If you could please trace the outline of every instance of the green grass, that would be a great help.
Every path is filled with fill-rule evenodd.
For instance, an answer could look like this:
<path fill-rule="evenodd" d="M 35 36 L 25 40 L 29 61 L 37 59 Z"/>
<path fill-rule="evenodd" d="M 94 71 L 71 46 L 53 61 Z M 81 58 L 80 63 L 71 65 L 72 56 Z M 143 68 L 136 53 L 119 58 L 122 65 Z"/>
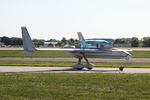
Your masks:
<path fill-rule="evenodd" d="M 63 52 L 53 51 L 37 51 L 34 53 L 30 53 L 30 54 L 23 52 L 25 51 L 19 50 L 0 50 L 0 57 L 71 57 L 67 52 Z M 131 52 L 130 52 L 134 58 L 150 58 L 150 51 L 133 51 Z"/>
<path fill-rule="evenodd" d="M 68 53 L 64 52 L 52 51 L 37 51 L 34 53 L 25 53 L 24 51 L 20 50 L 0 50 L 0 57 L 71 57 Z"/>
<path fill-rule="evenodd" d="M 150 100 L 150 74 L 93 74 L 95 73 L 87 74 L 80 74 L 56 73 L 38 73 L 34 74 L 28 73 L 24 74 L 6 73 L 2 73 L 4 74 L 0 74 L 0 100 Z"/>
<path fill-rule="evenodd" d="M 77 62 L 73 62 L 67 61 L 68 62 L 60 61 L 14 61 L 10 60 L 10 61 L 1 60 L 0 62 L 0 66 L 47 66 L 54 67 L 52 66 L 65 67 L 71 67 L 73 65 L 77 64 Z M 117 62 L 93 62 L 91 63 L 95 65 L 95 67 L 119 67 L 123 65 L 125 63 Z M 150 68 L 150 63 L 129 63 L 128 62 L 127 67 L 136 68 Z M 82 63 L 85 64 L 85 62 Z"/>
<path fill-rule="evenodd" d="M 150 51 L 133 51 L 131 52 L 130 52 L 134 58 L 150 58 Z"/>

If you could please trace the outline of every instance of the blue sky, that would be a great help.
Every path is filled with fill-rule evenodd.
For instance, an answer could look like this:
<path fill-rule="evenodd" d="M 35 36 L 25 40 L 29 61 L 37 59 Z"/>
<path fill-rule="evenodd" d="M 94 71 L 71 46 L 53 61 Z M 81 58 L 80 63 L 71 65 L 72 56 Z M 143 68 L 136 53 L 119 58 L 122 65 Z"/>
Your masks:
<path fill-rule="evenodd" d="M 17 37 L 21 37 L 21 33 L 20 26 L 26 26 L 32 38 L 44 39 L 48 39 L 52 38 L 61 39 L 62 37 L 71 38 L 77 38 L 76 32 L 82 32 L 86 38 L 114 38 L 131 37 L 135 36 L 136 37 L 141 38 L 145 36 L 150 36 L 150 0 L 0 0 L 0 36 Z"/>

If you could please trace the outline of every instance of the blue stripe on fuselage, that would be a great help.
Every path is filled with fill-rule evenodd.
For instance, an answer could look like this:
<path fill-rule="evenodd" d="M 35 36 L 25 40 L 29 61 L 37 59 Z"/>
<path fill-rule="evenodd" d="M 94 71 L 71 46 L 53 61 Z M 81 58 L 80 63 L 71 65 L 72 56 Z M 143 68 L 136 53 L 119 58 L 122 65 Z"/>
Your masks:
<path fill-rule="evenodd" d="M 128 54 L 124 55 L 125 56 L 121 55 L 85 55 L 88 57 L 98 57 L 96 58 L 100 57 L 105 58 L 110 58 L 108 57 L 113 58 L 124 58 L 130 55 Z"/>

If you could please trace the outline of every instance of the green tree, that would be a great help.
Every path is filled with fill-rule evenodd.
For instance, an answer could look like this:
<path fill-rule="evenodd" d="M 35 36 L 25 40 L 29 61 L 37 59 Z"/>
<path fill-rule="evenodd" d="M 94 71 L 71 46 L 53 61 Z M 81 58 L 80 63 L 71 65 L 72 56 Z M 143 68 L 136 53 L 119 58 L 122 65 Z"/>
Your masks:
<path fill-rule="evenodd" d="M 138 47 L 139 45 L 139 41 L 137 37 L 133 37 L 131 40 L 131 46 L 134 47 Z"/>
<path fill-rule="evenodd" d="M 1 42 L 2 42 L 6 45 L 11 45 L 11 39 L 5 36 L 1 38 Z"/>
<path fill-rule="evenodd" d="M 63 43 L 65 46 L 67 43 L 67 42 L 66 38 L 63 37 L 61 41 L 61 45 Z"/>
<path fill-rule="evenodd" d="M 150 47 L 150 37 L 145 37 L 142 39 L 143 47 Z"/>
<path fill-rule="evenodd" d="M 128 44 L 131 40 L 131 38 L 118 38 L 120 39 L 115 39 L 114 44 L 126 44 L 124 43 Z"/>
<path fill-rule="evenodd" d="M 58 41 L 58 46 L 61 47 L 61 41 Z"/>
<path fill-rule="evenodd" d="M 68 41 L 69 45 L 74 45 L 75 40 L 72 38 L 71 37 Z"/>
<path fill-rule="evenodd" d="M 33 43 L 37 46 L 44 45 L 45 40 L 41 39 L 33 39 L 33 41 L 32 39 Z"/>
<path fill-rule="evenodd" d="M 63 46 L 65 45 L 63 41 L 61 44 L 61 47 L 65 47 Z"/>
<path fill-rule="evenodd" d="M 54 39 L 51 39 L 47 40 L 47 42 L 58 42 L 58 40 Z"/>
<path fill-rule="evenodd" d="M 11 39 L 10 37 L 11 43 L 11 45 L 22 45 L 23 43 L 22 44 L 22 39 L 21 38 L 13 37 Z"/>

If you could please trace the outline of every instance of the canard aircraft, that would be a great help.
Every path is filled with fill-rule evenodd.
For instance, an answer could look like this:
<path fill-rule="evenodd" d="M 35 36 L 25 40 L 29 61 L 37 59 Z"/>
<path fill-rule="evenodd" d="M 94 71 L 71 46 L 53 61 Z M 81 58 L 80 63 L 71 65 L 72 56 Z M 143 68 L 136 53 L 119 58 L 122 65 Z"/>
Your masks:
<path fill-rule="evenodd" d="M 74 69 L 81 70 L 84 68 L 86 68 L 90 70 L 95 66 L 89 62 L 88 59 L 89 58 L 108 58 L 121 59 L 125 59 L 126 63 L 123 66 L 119 67 L 119 70 L 122 71 L 126 65 L 128 61 L 131 56 L 132 55 L 128 52 L 124 50 L 118 49 L 114 49 L 113 46 L 113 42 L 115 42 L 111 39 L 96 38 L 90 39 L 84 39 L 84 38 L 81 32 L 77 32 L 79 39 L 79 40 L 78 44 L 74 45 L 75 46 L 70 46 L 58 49 L 37 49 L 33 43 L 26 27 L 21 27 L 22 33 L 23 43 L 24 51 L 27 53 L 33 53 L 38 50 L 43 51 L 62 51 L 70 53 L 72 56 L 78 59 L 78 63 L 77 64 L 72 66 Z M 84 65 L 82 64 L 81 63 L 82 58 L 84 58 L 87 64 Z"/>

